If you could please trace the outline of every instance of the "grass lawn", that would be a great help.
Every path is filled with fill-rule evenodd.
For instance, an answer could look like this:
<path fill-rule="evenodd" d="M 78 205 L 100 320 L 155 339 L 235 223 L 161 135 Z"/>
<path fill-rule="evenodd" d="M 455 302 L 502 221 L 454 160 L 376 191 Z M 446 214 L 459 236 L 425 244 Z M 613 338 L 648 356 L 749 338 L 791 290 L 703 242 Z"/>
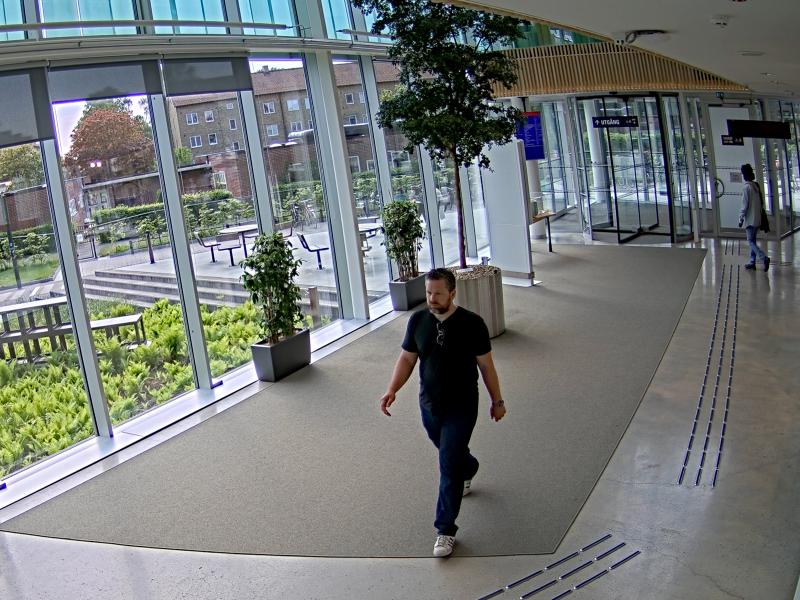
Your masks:
<path fill-rule="evenodd" d="M 19 263 L 19 273 L 22 284 L 36 280 L 51 278 L 59 265 L 58 259 L 53 255 L 49 255 L 47 259 L 42 263 L 31 264 Z M 11 287 L 15 287 L 16 283 L 13 267 L 9 266 L 10 267 L 0 272 L 0 288 Z"/>

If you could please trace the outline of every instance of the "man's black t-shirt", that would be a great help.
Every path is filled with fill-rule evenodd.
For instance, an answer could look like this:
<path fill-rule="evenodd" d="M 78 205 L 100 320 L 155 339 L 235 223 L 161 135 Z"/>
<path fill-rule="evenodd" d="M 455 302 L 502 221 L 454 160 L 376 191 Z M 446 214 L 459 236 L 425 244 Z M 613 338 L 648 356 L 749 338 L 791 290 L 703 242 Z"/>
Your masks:
<path fill-rule="evenodd" d="M 477 398 L 478 371 L 476 358 L 492 351 L 487 327 L 480 316 L 462 307 L 458 307 L 449 317 L 441 322 L 428 310 L 419 310 L 409 320 L 405 338 L 402 344 L 404 350 L 418 354 L 420 359 L 420 400 L 423 405 L 442 409 Z"/>

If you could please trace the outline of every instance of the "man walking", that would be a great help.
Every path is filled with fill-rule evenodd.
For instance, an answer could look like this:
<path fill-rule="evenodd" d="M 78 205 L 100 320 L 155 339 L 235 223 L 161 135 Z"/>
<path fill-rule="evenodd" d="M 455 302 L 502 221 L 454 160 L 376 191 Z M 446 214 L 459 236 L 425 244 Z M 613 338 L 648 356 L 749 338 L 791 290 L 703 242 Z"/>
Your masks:
<path fill-rule="evenodd" d="M 434 527 L 438 531 L 433 553 L 437 558 L 451 555 L 455 544 L 456 522 L 463 496 L 469 495 L 472 479 L 478 471 L 479 461 L 469 453 L 469 443 L 478 415 L 478 369 L 491 398 L 490 416 L 497 422 L 507 413 L 500 391 L 499 381 L 491 355 L 491 347 L 487 327 L 480 316 L 454 304 L 455 280 L 453 273 L 446 269 L 434 269 L 426 274 L 426 298 L 429 311 L 417 311 L 409 320 L 404 341 L 387 390 L 381 400 L 381 410 L 390 417 L 388 409 L 395 401 L 396 394 L 409 378 L 419 356 L 420 360 L 420 407 L 423 425 L 439 454 L 440 482 Z"/>
<path fill-rule="evenodd" d="M 743 164 L 740 169 L 745 181 L 743 193 L 742 207 L 739 220 L 739 227 L 745 226 L 747 240 L 751 250 L 749 262 L 744 267 L 748 270 L 756 270 L 756 260 L 762 260 L 765 271 L 769 271 L 770 259 L 757 243 L 758 230 L 762 224 L 763 196 L 759 187 L 755 180 L 755 175 L 751 164 Z"/>

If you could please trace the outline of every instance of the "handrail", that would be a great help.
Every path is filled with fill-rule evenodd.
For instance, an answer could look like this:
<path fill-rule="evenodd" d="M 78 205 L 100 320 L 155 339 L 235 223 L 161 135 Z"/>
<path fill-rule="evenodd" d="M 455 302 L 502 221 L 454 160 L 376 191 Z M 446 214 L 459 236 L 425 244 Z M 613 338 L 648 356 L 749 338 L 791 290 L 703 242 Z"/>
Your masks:
<path fill-rule="evenodd" d="M 270 29 L 276 30 L 296 29 L 300 30 L 304 28 L 299 25 L 290 25 L 274 23 L 223 21 L 177 20 L 151 20 L 137 19 L 135 20 L 104 20 L 47 22 L 10 24 L 0 25 L 0 32 L 33 31 L 45 31 L 51 29 L 64 29 L 108 27 L 141 27 L 156 26 L 179 27 L 214 27 L 237 28 Z"/>

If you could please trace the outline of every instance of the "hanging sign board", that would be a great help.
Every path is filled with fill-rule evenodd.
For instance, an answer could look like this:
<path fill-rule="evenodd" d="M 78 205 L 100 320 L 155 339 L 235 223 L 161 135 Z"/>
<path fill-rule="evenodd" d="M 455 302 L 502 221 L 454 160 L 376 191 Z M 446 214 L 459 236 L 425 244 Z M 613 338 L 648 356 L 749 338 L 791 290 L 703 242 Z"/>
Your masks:
<path fill-rule="evenodd" d="M 638 128 L 639 126 L 637 116 L 622 116 L 620 117 L 592 117 L 593 128 Z"/>
<path fill-rule="evenodd" d="M 742 137 L 730 135 L 721 135 L 721 141 L 723 146 L 743 146 L 744 142 Z"/>
<path fill-rule="evenodd" d="M 732 136 L 741 138 L 743 137 L 773 139 L 791 139 L 790 127 L 788 122 L 771 121 L 761 120 L 728 120 L 728 133 Z"/>
<path fill-rule="evenodd" d="M 523 114 L 524 119 L 518 123 L 516 133 L 517 138 L 523 141 L 526 160 L 541 160 L 545 158 L 544 150 L 543 129 L 542 130 L 541 116 L 539 112 L 528 112 Z"/>

